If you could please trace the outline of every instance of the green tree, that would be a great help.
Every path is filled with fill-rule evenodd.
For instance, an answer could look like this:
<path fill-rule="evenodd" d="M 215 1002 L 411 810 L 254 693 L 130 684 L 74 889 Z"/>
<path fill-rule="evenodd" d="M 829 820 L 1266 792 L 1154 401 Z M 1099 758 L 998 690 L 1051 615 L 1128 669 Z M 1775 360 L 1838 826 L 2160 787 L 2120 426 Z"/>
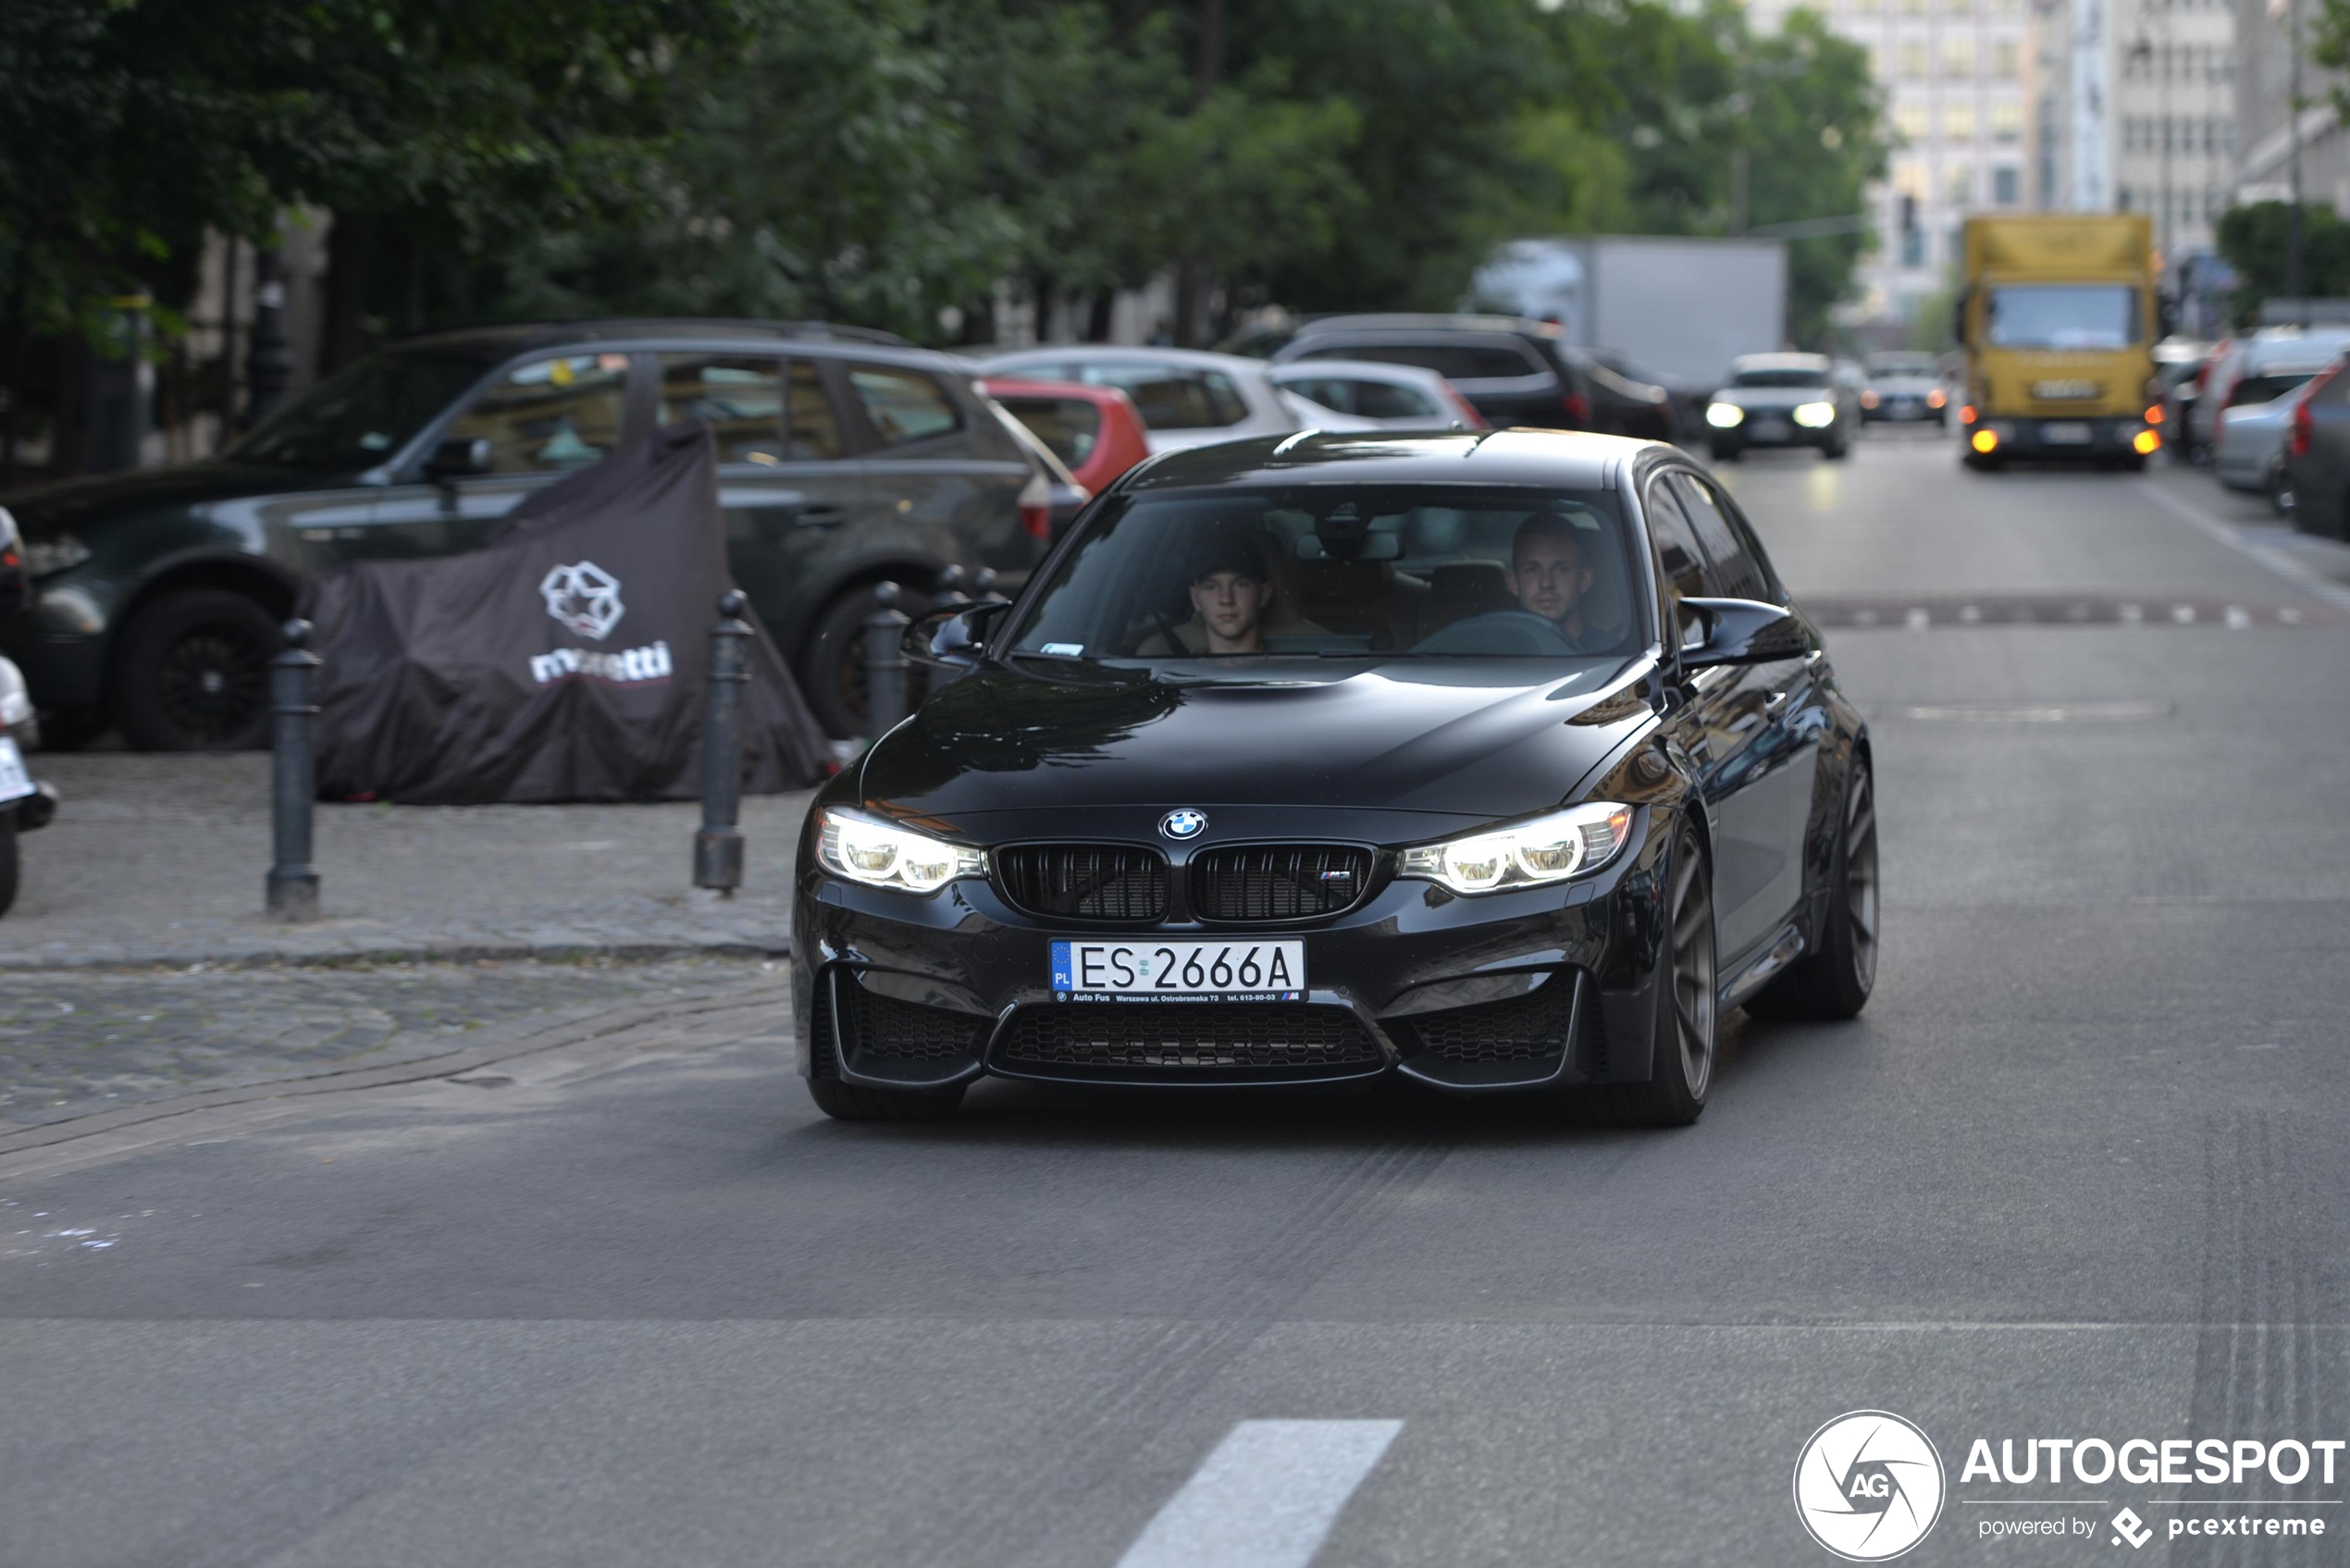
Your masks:
<path fill-rule="evenodd" d="M 2255 321 L 2265 300 L 2286 296 L 2292 204 L 2271 201 L 2232 207 L 2220 216 L 2215 234 L 2217 247 L 2239 279 L 2231 303 L 2239 322 Z M 2305 297 L 2350 295 L 2350 225 L 2328 204 L 2304 203 L 2302 209 L 2303 244 L 2302 290 Z"/>

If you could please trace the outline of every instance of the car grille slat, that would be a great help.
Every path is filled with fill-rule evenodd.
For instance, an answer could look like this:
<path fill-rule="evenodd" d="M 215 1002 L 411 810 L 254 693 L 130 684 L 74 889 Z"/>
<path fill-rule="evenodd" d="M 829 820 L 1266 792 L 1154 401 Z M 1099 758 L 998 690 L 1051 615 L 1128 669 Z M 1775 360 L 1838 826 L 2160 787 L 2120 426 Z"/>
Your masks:
<path fill-rule="evenodd" d="M 1345 1008 L 1316 1004 L 1063 1004 L 1033 1006 L 1015 1015 L 995 1056 L 1005 1068 L 1140 1081 L 1162 1081 L 1216 1078 L 1343 1076 L 1374 1068 L 1383 1062 L 1378 1044 L 1358 1019 Z"/>
<path fill-rule="evenodd" d="M 1350 846 L 1245 846 L 1206 850 L 1194 857 L 1190 864 L 1192 897 L 1195 912 L 1203 919 L 1228 921 L 1275 921 L 1316 918 L 1340 913 L 1358 903 L 1368 889 L 1373 859 L 1368 850 Z"/>
<path fill-rule="evenodd" d="M 1156 851 L 1131 846 L 1070 844 L 1013 846 L 994 854 L 1000 890 L 1008 902 L 1027 913 L 1046 918 L 1127 922 L 1162 920 L 1168 912 L 1167 862 Z"/>

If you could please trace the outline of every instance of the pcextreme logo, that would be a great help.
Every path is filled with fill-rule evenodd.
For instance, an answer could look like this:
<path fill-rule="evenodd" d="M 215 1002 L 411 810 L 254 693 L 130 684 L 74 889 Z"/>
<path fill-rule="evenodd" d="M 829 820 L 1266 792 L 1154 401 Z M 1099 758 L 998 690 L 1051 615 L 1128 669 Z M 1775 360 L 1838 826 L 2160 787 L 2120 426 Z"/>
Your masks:
<path fill-rule="evenodd" d="M 1940 1516 L 1946 1498 L 1946 1476 L 1937 1450 L 1920 1428 L 1900 1415 L 1864 1409 L 1840 1415 L 1817 1429 L 1804 1445 L 1795 1467 L 1793 1492 L 1799 1518 L 1817 1543 L 1836 1556 L 1851 1562 L 1873 1562 L 1899 1557 L 1925 1537 Z"/>

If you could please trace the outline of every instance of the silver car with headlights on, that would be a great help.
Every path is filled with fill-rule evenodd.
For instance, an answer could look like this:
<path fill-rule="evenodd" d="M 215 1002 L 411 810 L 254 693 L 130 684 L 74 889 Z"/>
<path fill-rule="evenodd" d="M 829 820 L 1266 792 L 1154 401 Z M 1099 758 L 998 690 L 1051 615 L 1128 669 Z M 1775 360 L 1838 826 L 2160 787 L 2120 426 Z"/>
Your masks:
<path fill-rule="evenodd" d="M 1849 393 L 1838 385 L 1830 361 L 1825 356 L 1798 352 L 1744 355 L 1733 361 L 1726 383 L 1713 393 L 1705 413 L 1712 455 L 1715 461 L 1737 461 L 1750 447 L 1816 447 L 1830 461 L 1846 458 L 1860 414 Z"/>

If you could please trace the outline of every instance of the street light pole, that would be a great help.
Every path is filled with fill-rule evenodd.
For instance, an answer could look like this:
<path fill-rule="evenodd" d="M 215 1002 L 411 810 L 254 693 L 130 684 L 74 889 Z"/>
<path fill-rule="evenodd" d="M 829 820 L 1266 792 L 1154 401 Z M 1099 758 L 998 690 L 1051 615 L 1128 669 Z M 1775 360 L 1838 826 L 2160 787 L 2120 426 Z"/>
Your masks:
<path fill-rule="evenodd" d="M 2289 86 L 2288 98 L 2288 122 L 2291 204 L 2289 213 L 2286 265 L 2286 297 L 2296 302 L 2295 310 L 2304 327 L 2307 325 L 2307 308 L 2304 300 L 2304 266 L 2303 180 L 2300 124 L 2301 113 L 2301 62 L 2299 32 L 2299 0 L 2288 0 Z"/>

